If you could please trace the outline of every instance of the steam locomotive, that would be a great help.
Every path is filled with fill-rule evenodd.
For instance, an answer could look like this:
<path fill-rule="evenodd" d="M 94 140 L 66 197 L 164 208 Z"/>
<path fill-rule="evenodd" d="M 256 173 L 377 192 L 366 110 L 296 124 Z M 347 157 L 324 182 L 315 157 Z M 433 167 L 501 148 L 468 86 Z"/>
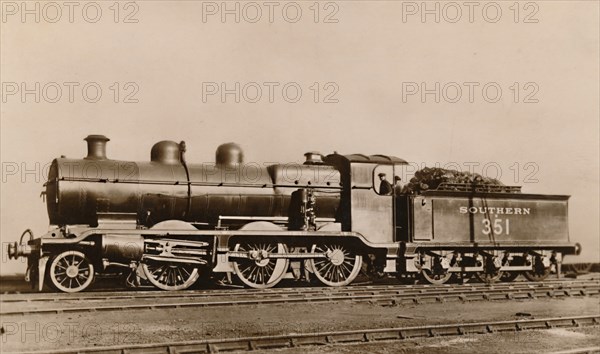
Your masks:
<path fill-rule="evenodd" d="M 398 157 L 379 155 L 353 155 L 306 153 L 305 163 L 263 165 L 243 162 L 243 150 L 233 143 L 218 146 L 215 163 L 193 164 L 185 160 L 185 142 L 161 141 L 152 146 L 150 162 L 117 161 L 106 157 L 106 146 L 109 139 L 99 134 L 86 137 L 89 155 L 82 159 L 57 158 L 52 162 L 44 192 L 51 226 L 46 234 L 36 239 L 29 229 L 8 250 L 9 258 L 28 257 L 26 279 L 40 290 L 46 285 L 64 292 L 77 292 L 88 288 L 97 275 L 118 270 L 127 276 L 128 285 L 150 284 L 162 290 L 179 290 L 188 288 L 199 280 L 218 277 L 254 288 L 270 288 L 287 278 L 317 280 L 328 286 L 344 286 L 350 284 L 362 270 L 373 276 L 395 275 L 403 280 L 418 277 L 432 284 L 442 284 L 454 278 L 467 279 L 474 275 L 483 281 L 511 280 L 522 274 L 532 281 L 544 279 L 555 268 L 559 273 L 563 255 L 580 253 L 581 245 L 570 242 L 568 231 L 568 196 L 523 194 L 519 187 L 450 183 L 416 194 L 403 193 L 382 180 L 399 176 L 408 163 Z"/>

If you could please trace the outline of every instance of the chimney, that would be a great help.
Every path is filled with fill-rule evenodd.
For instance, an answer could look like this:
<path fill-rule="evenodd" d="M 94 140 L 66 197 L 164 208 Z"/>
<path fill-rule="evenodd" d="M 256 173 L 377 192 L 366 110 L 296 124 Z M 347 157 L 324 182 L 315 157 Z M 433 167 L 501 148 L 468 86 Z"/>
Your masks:
<path fill-rule="evenodd" d="M 107 160 L 106 153 L 106 144 L 110 139 L 103 135 L 89 135 L 83 140 L 87 141 L 88 150 L 88 154 L 84 159 L 95 160 Z"/>

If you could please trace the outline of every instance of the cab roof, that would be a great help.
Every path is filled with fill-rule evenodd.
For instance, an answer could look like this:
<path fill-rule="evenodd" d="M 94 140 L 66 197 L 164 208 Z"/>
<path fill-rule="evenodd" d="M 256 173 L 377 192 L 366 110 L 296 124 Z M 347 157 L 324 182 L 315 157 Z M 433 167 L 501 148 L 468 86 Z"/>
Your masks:
<path fill-rule="evenodd" d="M 332 154 L 327 156 L 327 158 L 341 158 L 345 159 L 349 163 L 362 163 L 385 164 L 391 165 L 396 164 L 409 164 L 405 160 L 394 156 L 380 155 L 381 154 L 373 155 L 356 154 L 342 155 L 336 154 Z"/>

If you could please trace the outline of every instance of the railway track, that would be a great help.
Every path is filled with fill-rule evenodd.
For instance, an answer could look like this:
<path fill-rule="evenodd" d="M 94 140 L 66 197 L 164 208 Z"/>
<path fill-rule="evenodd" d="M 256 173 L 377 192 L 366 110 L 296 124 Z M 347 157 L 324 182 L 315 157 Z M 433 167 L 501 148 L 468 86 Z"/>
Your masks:
<path fill-rule="evenodd" d="M 503 283 L 491 285 L 481 284 L 469 284 L 450 286 L 432 286 L 422 285 L 404 286 L 392 285 L 370 286 L 357 286 L 342 288 L 288 288 L 264 290 L 232 290 L 169 292 L 134 292 L 125 295 L 121 293 L 57 294 L 21 297 L 2 295 L 0 315 L 7 316 L 58 313 L 182 308 L 228 306 L 261 305 L 304 303 L 351 302 L 368 302 L 380 305 L 422 304 L 439 302 L 511 300 L 583 296 L 600 296 L 600 280 L 588 280 L 586 281 L 558 281 L 530 283 Z"/>
<path fill-rule="evenodd" d="M 27 291 L 6 291 L 0 292 L 0 302 L 21 301 L 58 301 L 65 298 L 96 299 L 132 298 L 149 297 L 177 297 L 183 294 L 228 293 L 249 293 L 254 292 L 263 294 L 268 293 L 274 293 L 282 290 L 287 291 L 297 290 L 305 292 L 310 290 L 321 291 L 325 289 L 346 289 L 358 287 L 372 287 L 377 288 L 382 287 L 395 288 L 399 287 L 408 288 L 444 288 L 466 286 L 483 286 L 488 285 L 480 282 L 456 283 L 448 283 L 440 285 L 435 285 L 427 283 L 405 284 L 395 282 L 354 282 L 348 286 L 339 288 L 306 284 L 262 289 L 247 288 L 236 285 L 221 285 L 215 288 L 203 289 L 193 289 L 174 291 L 163 291 L 150 286 L 139 288 L 116 287 L 93 289 L 87 291 L 75 293 Z M 532 282 L 524 279 L 513 280 L 512 282 L 498 282 L 491 285 L 498 286 L 514 284 L 558 284 L 584 282 L 600 280 L 599 276 L 580 278 L 550 278 L 543 281 Z"/>
<path fill-rule="evenodd" d="M 437 285 L 423 284 L 408 285 L 390 284 L 369 285 L 355 284 L 345 287 L 294 287 L 259 289 L 245 288 L 233 288 L 198 290 L 184 290 L 171 292 L 156 290 L 118 290 L 74 293 L 8 293 L 0 294 L 0 303 L 39 302 L 58 302 L 66 300 L 86 301 L 91 300 L 117 300 L 150 298 L 154 300 L 158 298 L 190 298 L 208 296 L 224 296 L 228 295 L 237 296 L 246 294 L 251 295 L 264 296 L 301 294 L 340 293 L 363 291 L 377 291 L 388 290 L 392 291 L 407 290 L 423 291 L 432 290 L 443 290 L 452 291 L 463 288 L 485 288 L 489 289 L 511 287 L 537 287 L 542 285 L 546 286 L 581 285 L 591 284 L 600 282 L 600 278 L 591 278 L 575 280 L 548 280 L 541 282 L 535 282 L 523 281 L 517 282 L 488 284 L 480 283 L 452 284 Z"/>
<path fill-rule="evenodd" d="M 542 330 L 556 328 L 574 328 L 600 325 L 600 314 L 594 315 L 502 321 L 428 325 L 408 327 L 379 328 L 280 335 L 186 341 L 181 342 L 140 344 L 117 346 L 94 347 L 63 349 L 56 351 L 44 351 L 44 353 L 75 353 L 79 354 L 88 353 L 126 353 L 130 354 L 141 353 L 208 353 L 275 349 L 295 347 L 368 343 L 388 341 L 399 341 L 407 339 L 436 337 L 441 336 L 458 336 L 534 330 Z M 579 353 L 592 351 L 596 348 L 585 348 L 585 351 L 575 351 Z M 41 352 L 21 352 L 33 354 Z"/>

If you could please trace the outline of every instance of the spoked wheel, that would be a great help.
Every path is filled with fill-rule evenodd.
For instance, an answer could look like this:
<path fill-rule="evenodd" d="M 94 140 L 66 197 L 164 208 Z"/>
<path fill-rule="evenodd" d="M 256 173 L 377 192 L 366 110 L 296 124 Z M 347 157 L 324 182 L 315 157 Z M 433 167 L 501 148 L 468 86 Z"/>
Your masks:
<path fill-rule="evenodd" d="M 237 252 L 247 252 L 251 258 L 239 258 L 235 260 L 233 265 L 237 277 L 246 285 L 253 288 L 263 289 L 273 287 L 283 279 L 289 267 L 289 259 L 281 258 L 269 258 L 268 256 L 272 254 L 287 254 L 287 247 L 281 243 L 245 243 L 236 245 L 234 250 Z"/>
<path fill-rule="evenodd" d="M 423 269 L 421 273 L 422 278 L 427 282 L 431 284 L 437 285 L 441 285 L 447 283 L 452 277 L 452 273 L 446 272 L 434 272 L 431 270 L 427 269 Z"/>
<path fill-rule="evenodd" d="M 513 271 L 509 272 L 508 271 L 504 272 L 501 273 L 503 273 L 500 278 L 500 281 L 505 282 L 510 282 L 516 279 L 521 273 L 517 271 Z"/>
<path fill-rule="evenodd" d="M 183 290 L 188 288 L 195 283 L 199 276 L 198 267 L 195 265 L 179 263 L 157 262 L 151 262 L 141 264 L 142 269 L 148 280 L 156 287 L 160 289 L 170 291 L 179 290 Z"/>
<path fill-rule="evenodd" d="M 82 291 L 88 287 L 92 282 L 94 278 L 94 266 L 82 252 L 72 250 L 63 252 L 54 257 L 49 269 L 49 275 L 53 286 L 59 290 L 70 293 Z"/>
<path fill-rule="evenodd" d="M 484 270 L 481 272 L 477 272 L 476 276 L 480 281 L 488 284 L 492 284 L 500 280 L 503 276 L 504 272 L 499 270 L 498 270 L 501 264 L 499 263 L 500 258 L 495 258 L 490 256 L 485 258 L 484 263 Z"/>
<path fill-rule="evenodd" d="M 541 259 L 536 259 L 534 262 L 533 269 L 529 271 L 526 271 L 522 274 L 530 281 L 541 281 L 545 279 L 549 276 L 551 271 L 551 267 L 545 267 Z"/>
<path fill-rule="evenodd" d="M 310 264 L 313 271 L 318 280 L 325 285 L 335 287 L 344 286 L 350 284 L 356 277 L 359 273 L 362 266 L 362 256 L 356 254 L 346 246 L 335 244 L 330 244 L 326 245 L 313 245 L 312 249 L 312 253 L 323 253 L 327 256 L 323 258 L 310 259 Z"/>
<path fill-rule="evenodd" d="M 545 279 L 549 276 L 551 271 L 550 268 L 547 268 L 541 271 L 527 271 L 522 274 L 530 281 L 541 281 Z"/>

